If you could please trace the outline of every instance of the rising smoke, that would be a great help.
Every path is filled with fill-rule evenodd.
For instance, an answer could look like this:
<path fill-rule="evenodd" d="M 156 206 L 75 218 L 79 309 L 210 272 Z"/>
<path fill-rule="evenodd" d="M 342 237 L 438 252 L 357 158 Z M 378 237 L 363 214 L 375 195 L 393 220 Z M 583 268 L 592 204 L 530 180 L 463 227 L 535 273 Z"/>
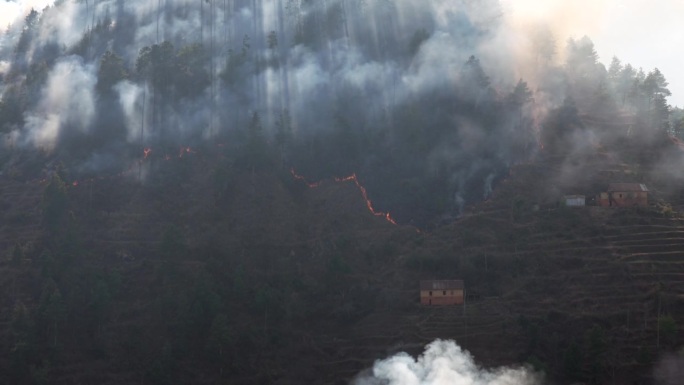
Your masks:
<path fill-rule="evenodd" d="M 437 340 L 426 346 L 424 353 L 416 359 L 405 353 L 401 353 L 389 358 L 377 361 L 373 367 L 372 374 L 362 374 L 352 383 L 356 385 L 478 385 L 534 385 L 541 384 L 541 377 L 528 368 L 499 368 L 492 370 L 483 369 L 476 365 L 472 356 L 453 341 Z"/>
<path fill-rule="evenodd" d="M 449 219 L 459 215 L 464 205 L 485 198 L 511 165 L 533 159 L 539 151 L 541 125 L 549 111 L 563 104 L 570 90 L 567 74 L 556 66 L 563 51 L 554 31 L 544 25 L 519 22 L 498 0 L 371 1 L 367 0 L 285 1 L 261 0 L 153 0 L 130 2 L 122 0 L 79 1 L 61 0 L 38 14 L 21 15 L 0 38 L 0 64 L 4 112 L 1 126 L 12 146 L 35 147 L 63 160 L 74 172 L 94 173 L 125 168 L 147 147 L 156 148 L 155 154 L 177 152 L 178 147 L 221 140 L 238 149 L 255 121 L 270 143 L 278 143 L 283 161 L 312 180 L 357 174 L 380 211 L 390 211 L 400 221 L 426 225 L 438 217 Z"/>
<path fill-rule="evenodd" d="M 27 140 L 44 149 L 51 150 L 57 145 L 58 136 L 66 137 L 78 133 L 87 134 L 95 114 L 95 100 L 94 89 L 96 82 L 93 65 L 85 65 L 79 56 L 69 56 L 59 59 L 47 76 L 47 81 L 37 106 L 33 113 L 27 116 L 24 128 L 28 132 Z"/>

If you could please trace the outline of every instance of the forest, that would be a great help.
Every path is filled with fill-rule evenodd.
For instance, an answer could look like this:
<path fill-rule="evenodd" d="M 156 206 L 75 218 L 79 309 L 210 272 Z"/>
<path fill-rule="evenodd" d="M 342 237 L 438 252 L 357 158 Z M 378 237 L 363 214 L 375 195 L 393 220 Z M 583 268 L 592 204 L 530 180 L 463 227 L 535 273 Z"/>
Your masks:
<path fill-rule="evenodd" d="M 23 151 L 36 150 L 45 161 L 61 162 L 72 179 L 117 173 L 130 168 L 149 148 L 151 156 L 161 159 L 187 147 L 220 143 L 237 163 L 250 167 L 292 168 L 312 181 L 357 174 L 380 211 L 389 211 L 398 221 L 428 228 L 457 218 L 466 204 L 485 199 L 510 166 L 533 160 L 543 146 L 574 146 L 578 135 L 572 127 L 591 133 L 572 116 L 575 109 L 603 120 L 626 114 L 635 115 L 647 138 L 659 132 L 682 135 L 682 113 L 669 107 L 666 77 L 657 69 L 643 70 L 614 58 L 606 69 L 588 37 L 559 42 L 550 28 L 540 26 L 524 33 L 529 53 L 515 55 L 500 36 L 511 32 L 496 1 L 412 4 L 408 1 L 290 1 L 273 3 L 258 1 L 151 1 L 132 4 L 121 1 L 59 1 L 43 10 L 33 10 L 2 33 L 2 98 L 0 109 L 5 155 L 1 158 L 5 167 Z M 637 133 L 619 132 L 607 135 L 634 138 Z M 592 132 L 598 138 L 608 133 Z"/>
<path fill-rule="evenodd" d="M 0 342 L 9 347 L 0 354 L 0 382 L 45 384 L 88 383 L 317 383 L 345 383 L 401 343 L 414 348 L 437 330 L 456 339 L 451 312 L 425 314 L 413 301 L 416 281 L 449 274 L 466 280 L 476 299 L 510 300 L 493 311 L 485 300 L 473 304 L 473 319 L 485 325 L 472 347 L 489 352 L 495 365 L 517 360 L 555 379 L 599 384 L 646 370 L 659 352 L 678 346 L 677 299 L 667 261 L 647 265 L 647 272 L 607 259 L 605 250 L 630 258 L 631 234 L 620 226 L 666 227 L 681 221 L 675 209 L 659 200 L 651 212 L 619 212 L 601 222 L 536 197 L 554 184 L 585 190 L 553 193 L 597 193 L 587 187 L 595 164 L 629 168 L 629 178 L 656 180 L 653 196 L 681 193 L 684 111 L 668 104 L 668 80 L 660 70 L 600 57 L 590 36 L 564 38 L 550 25 L 514 28 L 497 0 L 325 0 L 56 0 L 53 5 L 28 12 L 0 33 L 0 245 L 9 252 L 0 259 Z M 555 308 L 541 310 L 548 292 L 562 298 L 554 279 L 566 279 L 582 298 L 596 283 L 584 268 L 599 272 L 595 281 L 633 282 L 632 302 L 576 313 L 573 291 Z M 623 317 L 639 342 L 657 340 L 656 347 L 620 337 Z M 663 235 L 665 253 L 678 252 L 674 232 Z M 632 280 L 632 274 L 659 274 L 658 279 Z M 351 325 L 369 328 L 375 335 L 360 335 Z M 368 209 L 392 223 L 369 216 Z"/>

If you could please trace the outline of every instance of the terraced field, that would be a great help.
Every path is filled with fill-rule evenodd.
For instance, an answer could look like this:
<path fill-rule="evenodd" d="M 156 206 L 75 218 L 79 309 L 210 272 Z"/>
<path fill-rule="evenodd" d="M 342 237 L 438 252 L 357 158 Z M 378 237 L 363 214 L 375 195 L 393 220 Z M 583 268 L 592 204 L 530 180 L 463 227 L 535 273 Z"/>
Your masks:
<path fill-rule="evenodd" d="M 661 354 L 681 344 L 681 332 L 665 334 L 659 330 L 659 317 L 670 316 L 680 323 L 684 316 L 684 219 L 675 213 L 663 214 L 658 207 L 621 209 L 590 207 L 571 209 L 545 203 L 542 194 L 537 198 L 542 207 L 534 207 L 535 200 L 518 192 L 529 179 L 528 175 L 521 178 L 511 177 L 492 200 L 477 206 L 459 222 L 426 235 L 421 252 L 441 256 L 441 263 L 434 269 L 422 267 L 416 274 L 407 274 L 400 283 L 402 304 L 390 310 L 376 312 L 346 329 L 346 339 L 322 341 L 321 345 L 344 346 L 342 357 L 317 357 L 326 365 L 340 365 L 340 371 L 350 373 L 398 351 L 420 354 L 423 346 L 435 339 L 454 339 L 487 366 L 506 365 L 541 359 L 547 370 L 554 375 L 563 376 L 566 354 L 574 343 L 586 352 L 579 368 L 585 378 L 600 378 L 618 383 L 630 381 L 651 381 L 649 368 Z M 464 278 L 470 295 L 466 307 L 432 308 L 418 305 L 417 283 L 420 278 Z M 591 355 L 591 339 L 598 334 L 602 347 L 595 357 Z M 518 174 L 544 173 L 538 169 L 517 169 Z M 526 201 L 517 207 L 515 200 L 522 196 Z"/>

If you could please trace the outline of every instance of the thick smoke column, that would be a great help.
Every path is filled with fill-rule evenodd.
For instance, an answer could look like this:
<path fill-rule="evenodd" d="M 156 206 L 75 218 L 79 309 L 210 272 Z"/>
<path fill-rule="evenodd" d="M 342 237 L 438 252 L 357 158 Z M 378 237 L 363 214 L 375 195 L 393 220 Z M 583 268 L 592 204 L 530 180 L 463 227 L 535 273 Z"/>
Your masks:
<path fill-rule="evenodd" d="M 353 385 L 514 385 L 535 385 L 541 383 L 540 376 L 525 368 L 501 368 L 490 370 L 479 368 L 475 363 L 472 356 L 468 352 L 463 350 L 453 341 L 436 340 L 427 346 L 424 353 L 416 359 L 405 353 L 401 353 L 389 358 L 376 362 L 372 370 L 372 376 L 362 375 L 354 381 Z"/>

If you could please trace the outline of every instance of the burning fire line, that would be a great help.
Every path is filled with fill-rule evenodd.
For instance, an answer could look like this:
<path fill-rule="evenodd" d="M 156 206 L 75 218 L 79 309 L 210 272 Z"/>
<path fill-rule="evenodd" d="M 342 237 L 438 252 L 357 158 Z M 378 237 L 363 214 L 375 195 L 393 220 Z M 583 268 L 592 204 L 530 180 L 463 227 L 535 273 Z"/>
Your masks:
<path fill-rule="evenodd" d="M 129 168 L 119 173 L 105 177 L 101 176 L 80 180 L 76 180 L 72 181 L 71 185 L 76 187 L 83 183 L 88 182 L 92 182 L 96 180 L 102 180 L 109 179 L 126 176 L 128 174 L 134 171 L 135 164 L 132 164 Z M 197 152 L 190 147 L 180 146 L 178 158 L 183 158 L 187 154 L 194 154 Z M 147 147 L 143 149 L 143 156 L 137 162 L 138 165 L 141 165 L 144 161 L 148 159 L 153 152 L 152 148 Z M 170 155 L 166 154 L 163 159 L 166 161 L 173 159 Z"/>
<path fill-rule="evenodd" d="M 320 182 L 315 182 L 311 183 L 307 181 L 304 177 L 300 175 L 295 172 L 294 168 L 290 168 L 290 172 L 295 179 L 303 182 L 310 188 L 316 188 L 320 186 Z"/>
<path fill-rule="evenodd" d="M 365 187 L 361 185 L 356 174 L 345 177 L 336 177 L 335 182 L 347 182 L 352 181 L 360 191 L 368 209 L 374 216 L 382 217 L 392 224 L 397 225 L 397 223 L 391 216 L 389 212 L 376 211 L 373 206 L 371 201 L 368 197 L 367 191 Z M 72 181 L 71 185 L 76 187 L 85 182 L 92 182 L 96 180 L 103 180 L 118 177 L 122 177 L 132 172 L 135 165 L 131 165 L 128 169 L 117 174 L 107 177 L 100 176 L 82 180 L 76 180 Z M 310 188 L 316 188 L 320 186 L 321 182 L 308 182 L 304 176 L 297 174 L 292 167 L 289 171 L 295 180 L 300 180 Z M 182 158 L 187 154 L 195 154 L 196 152 L 190 147 L 181 146 L 179 150 L 178 158 Z M 142 164 L 145 160 L 149 158 L 153 151 L 150 147 L 143 148 L 143 156 L 138 160 L 137 164 Z M 167 154 L 162 158 L 167 161 L 173 158 Z"/>
<path fill-rule="evenodd" d="M 352 181 L 360 191 L 367 208 L 375 216 L 382 217 L 393 225 L 397 225 L 397 223 L 391 216 L 389 212 L 376 211 L 373 206 L 366 189 L 359 181 L 355 173 L 346 177 L 337 177 L 333 179 L 339 183 Z M 101 176 L 85 179 L 72 181 L 71 185 L 76 187 L 84 183 L 126 176 L 128 174 L 134 171 L 135 164 L 132 164 L 128 169 L 114 175 L 107 177 Z M 291 167 L 290 172 L 294 179 L 301 181 L 310 188 L 316 188 L 320 186 L 322 182 L 308 182 L 304 176 L 298 174 Z M 153 151 L 150 147 L 143 148 L 143 155 L 136 163 L 140 165 L 149 158 Z M 194 154 L 197 152 L 188 147 L 181 146 L 179 150 L 178 159 L 182 158 L 187 154 Z M 173 158 L 167 154 L 162 158 L 167 161 Z M 47 179 L 40 179 L 40 183 L 46 183 Z M 419 232 L 421 230 L 415 229 Z"/>
<path fill-rule="evenodd" d="M 374 216 L 382 217 L 389 222 L 397 226 L 397 223 L 391 216 L 389 212 L 385 213 L 383 212 L 377 211 L 373 208 L 371 200 L 368 197 L 366 188 L 360 184 L 359 180 L 355 173 L 349 176 L 340 178 L 341 177 L 336 177 L 335 180 L 337 182 L 344 182 L 353 181 L 354 183 L 360 191 L 368 209 Z M 292 167 L 290 171 L 294 178 L 298 180 L 302 181 L 310 188 L 315 188 L 319 187 L 321 182 L 309 182 L 302 176 L 296 173 Z"/>
<path fill-rule="evenodd" d="M 355 173 L 350 176 L 343 178 L 335 178 L 336 181 L 339 182 L 353 181 L 358 188 L 361 192 L 364 200 L 365 200 L 367 207 L 372 214 L 376 216 L 381 216 L 391 223 L 397 225 L 396 221 L 392 218 L 389 212 L 385 213 L 377 211 L 373 208 L 371 200 L 367 197 L 367 192 L 364 186 L 361 185 Z"/>

